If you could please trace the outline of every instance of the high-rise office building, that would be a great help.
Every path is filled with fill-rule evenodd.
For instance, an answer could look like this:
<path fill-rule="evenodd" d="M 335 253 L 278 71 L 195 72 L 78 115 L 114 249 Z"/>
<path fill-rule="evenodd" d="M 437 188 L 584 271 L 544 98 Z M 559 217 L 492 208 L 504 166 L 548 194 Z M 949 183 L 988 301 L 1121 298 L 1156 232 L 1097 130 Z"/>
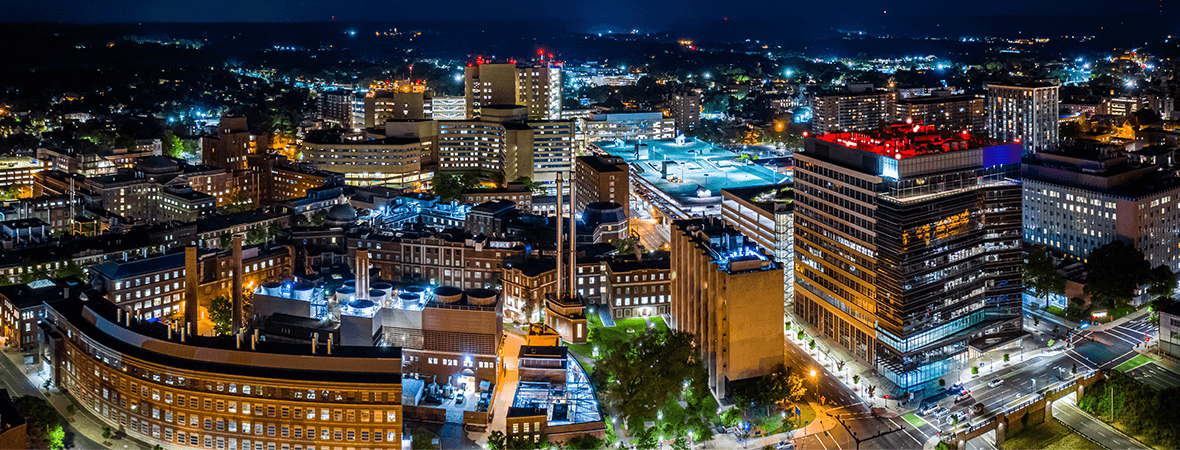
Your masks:
<path fill-rule="evenodd" d="M 947 373 L 964 368 L 969 357 L 1010 344 L 1021 335 L 1021 222 L 1020 145 L 1002 144 L 960 133 L 934 131 L 930 126 L 899 124 L 877 131 L 821 135 L 805 140 L 805 152 L 795 153 L 795 316 L 859 359 L 871 364 L 901 392 L 919 391 Z"/>
<path fill-rule="evenodd" d="M 813 103 L 813 131 L 818 134 L 854 131 L 864 131 L 876 129 L 884 122 L 888 121 L 893 113 L 897 95 L 895 91 L 873 90 L 871 85 L 853 85 L 846 91 L 817 94 Z"/>
<path fill-rule="evenodd" d="M 480 116 L 482 108 L 491 105 L 525 105 L 529 120 L 557 120 L 561 118 L 562 94 L 561 66 L 544 63 L 526 64 L 504 63 L 470 65 L 465 69 L 465 77 L 467 118 L 471 119 Z"/>
<path fill-rule="evenodd" d="M 693 334 L 707 370 L 710 389 L 717 398 L 731 398 L 733 382 L 762 376 L 773 372 L 783 361 L 784 332 L 781 313 L 783 294 L 782 266 L 724 220 L 715 217 L 679 220 L 672 223 L 671 254 L 671 286 L 670 325 L 675 329 Z"/>
<path fill-rule="evenodd" d="M 988 131 L 991 137 L 998 140 L 1021 143 L 1025 153 L 1034 153 L 1056 147 L 1059 133 L 1059 85 L 1047 82 L 1029 82 L 1025 83 L 987 83 Z"/>

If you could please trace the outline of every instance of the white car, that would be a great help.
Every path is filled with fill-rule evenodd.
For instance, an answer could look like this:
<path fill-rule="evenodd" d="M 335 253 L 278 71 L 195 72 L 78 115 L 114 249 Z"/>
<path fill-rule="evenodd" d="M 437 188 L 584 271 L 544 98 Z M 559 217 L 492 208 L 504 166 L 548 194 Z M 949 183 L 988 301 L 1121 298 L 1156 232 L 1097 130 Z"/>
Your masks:
<path fill-rule="evenodd" d="M 988 383 L 988 386 L 993 388 L 998 386 L 1002 384 L 1003 383 L 1003 379 L 994 379 Z"/>

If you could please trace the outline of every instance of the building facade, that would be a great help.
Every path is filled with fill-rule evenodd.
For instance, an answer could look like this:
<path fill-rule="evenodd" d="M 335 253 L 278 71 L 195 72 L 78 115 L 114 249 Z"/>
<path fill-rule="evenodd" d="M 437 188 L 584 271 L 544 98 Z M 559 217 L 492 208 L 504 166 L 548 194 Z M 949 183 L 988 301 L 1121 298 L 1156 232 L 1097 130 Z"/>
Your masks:
<path fill-rule="evenodd" d="M 589 203 L 603 202 L 610 202 L 622 205 L 630 205 L 629 167 L 622 158 L 610 156 L 589 155 L 578 157 L 575 164 L 575 181 L 578 191 L 576 198 L 577 203 L 576 210 L 584 210 Z M 624 213 L 629 216 L 629 208 L 624 208 Z"/>
<path fill-rule="evenodd" d="M 960 370 L 989 338 L 1021 336 L 1021 262 L 1019 146 L 934 130 L 929 125 L 915 129 L 903 124 L 874 132 L 829 134 L 807 139 L 803 153 L 796 153 L 795 204 L 795 319 L 806 323 L 857 358 L 871 364 L 903 392 L 921 390 L 952 370 Z"/>
<path fill-rule="evenodd" d="M 987 116 L 985 108 L 985 99 L 979 96 L 971 95 L 943 95 L 941 91 L 935 91 L 939 93 L 931 96 L 911 97 L 897 100 L 892 117 L 891 122 L 899 123 L 903 122 L 930 125 L 941 131 L 951 131 L 981 134 L 985 132 L 987 123 Z"/>
<path fill-rule="evenodd" d="M 733 382 L 762 376 L 771 373 L 783 363 L 784 331 L 778 309 L 782 307 L 782 267 L 741 234 L 718 218 L 681 219 L 672 223 L 670 276 L 671 282 L 670 327 L 693 334 L 708 372 L 710 390 L 716 398 L 731 398 Z"/>
<path fill-rule="evenodd" d="M 987 90 L 988 132 L 992 138 L 999 140 L 1020 143 L 1026 153 L 1035 153 L 1057 147 L 1059 132 L 1059 85 L 1047 83 L 1014 83 L 1008 84 L 990 83 L 986 85 Z"/>
<path fill-rule="evenodd" d="M 871 90 L 863 88 L 846 92 L 838 92 L 817 94 L 813 102 L 813 132 L 818 134 L 838 132 L 859 131 L 876 129 L 884 122 L 888 121 L 892 116 L 897 96 L 896 92 Z"/>
<path fill-rule="evenodd" d="M 170 332 L 164 324 L 121 321 L 120 309 L 98 299 L 87 302 L 60 302 L 48 307 L 43 327 L 48 341 L 42 352 L 52 356 L 52 379 L 66 394 L 112 429 L 122 430 L 138 440 L 165 448 L 205 448 L 269 450 L 308 450 L 350 446 L 387 449 L 402 448 L 401 353 L 399 348 L 322 347 L 262 342 L 233 343 L 235 339 L 181 338 L 181 331 Z"/>
<path fill-rule="evenodd" d="M 670 258 L 641 260 L 611 260 L 604 263 L 602 298 L 615 319 L 662 316 L 670 313 L 671 295 Z"/>
<path fill-rule="evenodd" d="M 1123 240 L 1141 251 L 1152 266 L 1165 265 L 1175 272 L 1180 270 L 1180 248 L 1169 244 L 1180 238 L 1180 232 L 1173 226 L 1180 218 L 1180 184 L 1171 176 L 1161 176 L 1161 166 L 1156 164 L 1132 164 L 1125 152 L 1109 149 L 1083 149 L 1073 148 L 1050 152 L 1041 152 L 1026 158 L 1022 169 L 1023 187 L 1023 231 L 1025 241 L 1046 246 L 1083 262 L 1090 252 L 1114 240 Z"/>
<path fill-rule="evenodd" d="M 529 120 L 561 120 L 562 91 L 561 67 L 553 64 L 480 63 L 468 66 L 465 70 L 465 101 L 467 108 L 467 119 L 472 119 L 483 115 L 483 108 L 489 105 L 523 105 L 526 109 Z"/>

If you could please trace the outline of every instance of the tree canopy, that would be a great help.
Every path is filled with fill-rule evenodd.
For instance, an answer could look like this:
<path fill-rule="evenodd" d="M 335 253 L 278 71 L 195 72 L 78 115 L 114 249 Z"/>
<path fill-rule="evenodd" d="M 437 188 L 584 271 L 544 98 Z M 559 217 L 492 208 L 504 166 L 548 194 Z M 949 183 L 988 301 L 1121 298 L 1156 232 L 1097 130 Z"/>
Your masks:
<path fill-rule="evenodd" d="M 209 319 L 213 322 L 215 335 L 227 335 L 232 333 L 232 322 L 233 318 L 232 311 L 232 302 L 226 296 L 218 296 L 211 301 L 209 311 Z"/>
<path fill-rule="evenodd" d="M 597 362 L 594 374 L 600 394 L 627 423 L 637 425 L 648 419 L 656 417 L 660 409 L 682 392 L 687 384 L 699 383 L 707 377 L 691 334 L 679 331 L 648 328 L 629 343 L 606 349 L 606 355 Z"/>
<path fill-rule="evenodd" d="M 1037 247 L 1030 252 L 1022 270 L 1023 284 L 1035 291 L 1040 299 L 1052 294 L 1064 294 L 1066 280 L 1064 276 L 1057 271 L 1052 257 L 1044 249 Z"/>
<path fill-rule="evenodd" d="M 1090 252 L 1086 266 L 1088 274 L 1084 291 L 1096 303 L 1114 308 L 1126 303 L 1134 296 L 1137 288 L 1147 282 L 1151 268 L 1141 251 L 1120 241 L 1113 241 Z"/>

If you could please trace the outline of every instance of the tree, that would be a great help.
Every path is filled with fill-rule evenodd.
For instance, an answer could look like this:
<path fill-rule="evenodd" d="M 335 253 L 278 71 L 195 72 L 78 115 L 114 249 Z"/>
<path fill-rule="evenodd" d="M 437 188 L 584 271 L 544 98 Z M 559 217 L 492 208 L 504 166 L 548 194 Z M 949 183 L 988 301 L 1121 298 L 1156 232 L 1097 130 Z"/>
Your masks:
<path fill-rule="evenodd" d="M 1076 362 L 1074 362 L 1072 368 L 1071 373 L 1076 375 L 1077 373 L 1077 366 Z"/>
<path fill-rule="evenodd" d="M 410 447 L 414 450 L 433 450 L 437 447 L 432 442 L 435 436 L 424 428 L 417 428 L 412 431 L 411 436 L 412 442 Z"/>
<path fill-rule="evenodd" d="M 872 397 L 875 393 L 877 386 L 873 385 L 869 385 L 865 388 L 869 396 Z"/>
<path fill-rule="evenodd" d="M 592 435 L 579 435 L 570 439 L 565 442 L 565 448 L 572 450 L 591 449 L 600 449 L 606 447 L 607 442 Z M 490 437 L 489 440 L 489 449 L 491 449 L 490 444 Z"/>
<path fill-rule="evenodd" d="M 545 196 L 548 190 L 544 185 L 535 182 L 526 176 L 520 176 L 513 182 L 520 183 L 535 196 Z"/>
<path fill-rule="evenodd" d="M 457 200 L 461 197 L 464 187 L 460 179 L 457 177 L 446 173 L 436 172 L 432 180 L 432 188 L 434 195 L 445 201 Z"/>
<path fill-rule="evenodd" d="M 979 370 L 978 366 L 973 366 L 972 368 L 971 366 L 971 371 L 972 375 L 978 375 L 979 371 Z"/>
<path fill-rule="evenodd" d="M 505 450 L 506 439 L 504 433 L 498 430 L 494 430 L 489 434 L 487 444 L 487 448 L 490 450 Z"/>
<path fill-rule="evenodd" d="M 657 412 L 682 391 L 685 381 L 690 381 L 690 389 L 698 389 L 697 383 L 704 378 L 704 366 L 693 343 L 693 335 L 679 331 L 648 328 L 625 345 L 618 345 L 605 349 L 605 354 L 597 363 L 593 375 L 602 398 L 631 425 L 645 419 L 655 417 Z"/>
<path fill-rule="evenodd" d="M 939 379 L 939 386 L 941 387 L 945 387 L 946 382 L 945 379 Z"/>
<path fill-rule="evenodd" d="M 1120 241 L 1114 241 L 1094 250 L 1089 254 L 1086 266 L 1088 274 L 1084 291 L 1097 303 L 1103 304 L 1113 309 L 1129 301 L 1134 295 L 1136 289 L 1147 281 L 1151 268 L 1141 251 Z"/>
<path fill-rule="evenodd" d="M 218 335 L 228 335 L 233 332 L 232 327 L 233 314 L 231 300 L 225 296 L 218 296 L 211 301 L 209 311 L 209 318 L 214 324 L 214 333 Z"/>
<path fill-rule="evenodd" d="M 65 433 L 63 428 L 60 424 L 56 424 L 49 427 L 47 431 L 45 439 L 47 443 L 48 448 L 52 450 L 56 450 L 64 448 L 64 443 Z"/>
<path fill-rule="evenodd" d="M 853 382 L 854 384 L 858 384 L 860 380 L 860 376 L 858 375 L 854 375 L 853 378 Z"/>
<path fill-rule="evenodd" d="M 1004 354 L 1003 355 L 1003 362 L 1007 363 L 1008 361 L 1009 363 L 1010 355 L 1006 353 Z"/>
<path fill-rule="evenodd" d="M 1150 285 L 1148 290 L 1148 294 L 1155 299 L 1171 298 L 1176 285 L 1176 275 L 1166 265 L 1160 265 L 1152 269 L 1148 277 Z"/>
<path fill-rule="evenodd" d="M 809 343 L 809 347 L 812 351 L 813 350 L 815 349 L 817 344 L 816 343 L 813 339 Z"/>
<path fill-rule="evenodd" d="M 1037 298 L 1042 300 L 1050 294 L 1064 294 L 1066 281 L 1064 276 L 1057 271 L 1052 256 L 1037 246 L 1030 252 L 1022 270 L 1023 283 L 1037 294 Z"/>
<path fill-rule="evenodd" d="M 105 440 L 106 439 L 110 438 L 112 434 L 112 430 L 110 426 L 104 426 L 103 429 L 102 436 Z"/>
<path fill-rule="evenodd" d="M 1034 315 L 1033 317 L 1034 321 L 1034 327 L 1037 326 L 1039 326 L 1039 316 Z"/>

